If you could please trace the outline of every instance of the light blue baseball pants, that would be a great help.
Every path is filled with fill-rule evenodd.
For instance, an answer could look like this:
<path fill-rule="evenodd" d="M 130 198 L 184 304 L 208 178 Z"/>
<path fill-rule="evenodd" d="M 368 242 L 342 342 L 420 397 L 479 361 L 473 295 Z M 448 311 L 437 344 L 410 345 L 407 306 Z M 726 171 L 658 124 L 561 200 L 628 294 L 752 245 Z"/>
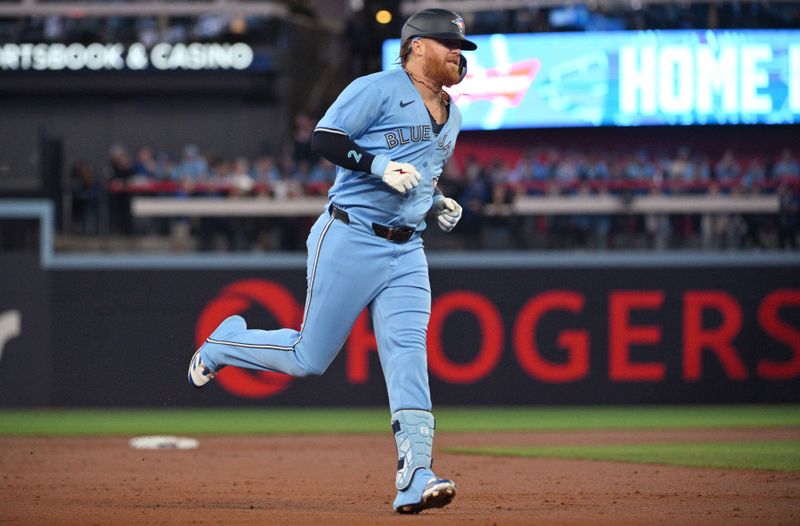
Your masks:
<path fill-rule="evenodd" d="M 308 236 L 307 294 L 301 330 L 284 329 L 270 330 L 248 329 L 244 324 L 218 328 L 201 348 L 201 360 L 215 372 L 226 366 L 236 366 L 250 369 L 279 372 L 295 376 L 320 375 L 327 369 L 344 344 L 356 319 L 365 307 L 369 308 L 378 345 L 379 357 L 386 383 L 391 412 L 409 408 L 431 410 L 427 368 L 426 336 L 431 304 L 431 297 L 427 263 L 421 238 L 418 234 L 405 243 L 396 243 L 377 237 L 368 222 L 349 214 L 350 224 L 334 219 L 326 210 L 315 223 Z"/>

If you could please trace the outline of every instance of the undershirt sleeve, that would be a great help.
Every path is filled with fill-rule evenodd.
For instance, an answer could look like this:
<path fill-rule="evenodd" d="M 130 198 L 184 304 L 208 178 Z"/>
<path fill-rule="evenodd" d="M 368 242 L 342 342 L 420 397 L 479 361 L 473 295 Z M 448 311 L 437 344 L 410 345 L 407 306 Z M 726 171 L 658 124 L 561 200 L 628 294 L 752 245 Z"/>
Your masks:
<path fill-rule="evenodd" d="M 313 151 L 333 163 L 344 168 L 354 171 L 372 173 L 372 166 L 376 156 L 366 151 L 359 146 L 346 135 L 342 133 L 336 133 L 318 130 L 313 133 L 311 146 Z"/>

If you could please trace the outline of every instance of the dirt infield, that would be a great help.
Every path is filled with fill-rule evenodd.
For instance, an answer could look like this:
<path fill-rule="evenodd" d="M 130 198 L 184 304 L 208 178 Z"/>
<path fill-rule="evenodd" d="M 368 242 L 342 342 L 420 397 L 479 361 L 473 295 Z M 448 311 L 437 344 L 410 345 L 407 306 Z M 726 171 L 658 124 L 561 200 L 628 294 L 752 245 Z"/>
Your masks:
<path fill-rule="evenodd" d="M 725 524 L 800 524 L 800 474 L 713 469 L 685 468 L 607 462 L 498 458 L 435 453 L 435 466 L 441 474 L 455 479 L 460 492 L 452 505 L 442 510 L 429 510 L 417 516 L 399 516 L 391 511 L 395 447 L 391 435 L 333 436 L 223 437 L 201 438 L 199 450 L 130 450 L 126 438 L 0 438 L 0 524 L 30 525 L 189 524 L 313 524 L 317 526 L 388 524 L 486 525 L 531 524 L 571 525 L 576 524 Z M 440 433 L 436 448 L 480 444 L 514 445 L 589 444 L 787 439 L 800 439 L 800 428 L 782 429 L 504 433 L 500 435 Z"/>

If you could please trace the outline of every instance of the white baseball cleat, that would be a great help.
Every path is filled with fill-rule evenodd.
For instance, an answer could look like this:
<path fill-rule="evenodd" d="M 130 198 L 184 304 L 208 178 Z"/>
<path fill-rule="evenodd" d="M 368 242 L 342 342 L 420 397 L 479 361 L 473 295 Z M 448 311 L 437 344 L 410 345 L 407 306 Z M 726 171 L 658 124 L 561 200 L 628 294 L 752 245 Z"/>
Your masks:
<path fill-rule="evenodd" d="M 424 487 L 420 501 L 416 503 L 400 505 L 396 509 L 397 512 L 403 514 L 414 514 L 430 508 L 441 508 L 447 505 L 452 501 L 456 494 L 456 486 L 453 481 L 446 479 L 440 479 L 434 477 L 429 480 Z"/>
<path fill-rule="evenodd" d="M 225 344 L 229 342 L 211 342 L 215 339 L 222 339 L 226 336 L 246 329 L 246 324 L 244 319 L 236 314 L 225 319 L 212 333 L 194 354 L 190 362 L 188 377 L 189 384 L 197 388 L 202 387 L 215 377 L 218 371 L 211 370 L 207 365 L 202 362 L 200 355 L 201 350 L 207 346 L 217 343 Z"/>
<path fill-rule="evenodd" d="M 216 373 L 207 367 L 201 360 L 200 353 L 200 349 L 198 349 L 191 359 L 188 374 L 188 380 L 190 385 L 197 388 L 203 387 L 207 383 L 216 376 Z"/>

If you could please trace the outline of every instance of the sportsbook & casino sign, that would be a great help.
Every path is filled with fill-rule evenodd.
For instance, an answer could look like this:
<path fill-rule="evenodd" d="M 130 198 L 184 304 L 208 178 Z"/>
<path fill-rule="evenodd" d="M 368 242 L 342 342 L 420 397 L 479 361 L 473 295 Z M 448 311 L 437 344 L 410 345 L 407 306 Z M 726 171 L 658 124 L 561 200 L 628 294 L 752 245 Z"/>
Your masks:
<path fill-rule="evenodd" d="M 0 45 L 0 71 L 57 71 L 148 70 L 246 70 L 254 63 L 254 51 L 247 43 L 182 43 L 174 44 L 163 42 L 149 48 L 139 42 L 129 46 L 119 43 L 64 44 L 60 43 L 12 43 Z"/>

